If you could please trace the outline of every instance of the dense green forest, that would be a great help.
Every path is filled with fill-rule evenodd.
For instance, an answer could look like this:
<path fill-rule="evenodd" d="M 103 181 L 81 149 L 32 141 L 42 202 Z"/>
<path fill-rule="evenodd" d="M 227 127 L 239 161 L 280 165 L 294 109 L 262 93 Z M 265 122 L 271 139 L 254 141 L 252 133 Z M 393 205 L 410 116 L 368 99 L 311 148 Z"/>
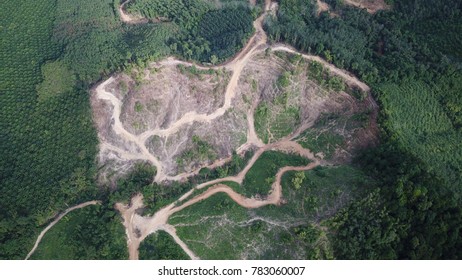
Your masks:
<path fill-rule="evenodd" d="M 24 258 L 31 247 L 39 229 L 45 225 L 61 210 L 88 199 L 97 197 L 100 192 L 94 182 L 97 139 L 91 117 L 89 102 L 89 86 L 111 72 L 121 69 L 128 63 L 153 59 L 171 53 L 166 40 L 175 34 L 176 28 L 170 24 L 149 24 L 141 26 L 126 26 L 120 22 L 116 8 L 119 4 L 111 0 L 97 1 L 84 0 L 76 1 L 61 1 L 49 0 L 29 1 L 5 1 L 0 12 L 0 30 L 1 34 L 0 51 L 2 65 L 0 69 L 0 168 L 0 258 Z"/>
<path fill-rule="evenodd" d="M 462 190 L 462 144 L 461 119 L 462 55 L 460 46 L 462 39 L 462 3 L 458 1 L 446 1 L 426 0 L 421 1 L 401 0 L 393 1 L 392 10 L 369 14 L 364 10 L 345 5 L 340 1 L 327 1 L 338 16 L 332 16 L 326 11 L 317 16 L 315 0 L 281 0 L 277 17 L 268 18 L 265 24 L 272 40 L 286 42 L 303 51 L 320 55 L 340 67 L 349 69 L 372 86 L 373 92 L 381 107 L 382 144 L 376 150 L 366 151 L 358 163 L 370 172 L 381 182 L 379 188 L 342 211 L 333 220 L 334 251 L 337 258 L 358 259 L 416 259 L 461 258 L 462 244 L 461 196 Z"/>
<path fill-rule="evenodd" d="M 247 1 L 243 0 L 235 1 L 219 1 L 218 4 L 209 1 L 199 0 L 135 0 L 129 2 L 126 9 L 129 13 L 138 14 L 154 21 L 172 22 L 178 25 L 181 32 L 178 36 L 170 41 L 170 46 L 172 50 L 185 58 L 205 62 L 217 63 L 230 57 L 240 49 L 253 31 L 252 22 L 259 12 L 258 8 L 250 8 Z"/>

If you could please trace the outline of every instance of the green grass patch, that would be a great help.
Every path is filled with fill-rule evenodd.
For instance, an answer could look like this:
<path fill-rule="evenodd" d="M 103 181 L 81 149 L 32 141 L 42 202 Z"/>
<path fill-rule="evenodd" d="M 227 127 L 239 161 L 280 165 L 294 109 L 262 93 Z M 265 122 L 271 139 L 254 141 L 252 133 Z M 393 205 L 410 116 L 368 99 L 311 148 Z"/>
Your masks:
<path fill-rule="evenodd" d="M 135 112 L 139 113 L 142 112 L 144 107 L 142 103 L 138 101 L 136 101 L 135 104 L 134 108 Z"/>
<path fill-rule="evenodd" d="M 332 158 L 332 154 L 333 155 L 337 147 L 344 145 L 344 138 L 340 135 L 334 133 L 330 131 L 326 131 L 320 132 L 319 131 L 307 130 L 297 139 L 297 142 L 301 144 L 305 148 L 311 151 L 316 154 L 320 152 L 324 153 L 326 159 Z"/>
<path fill-rule="evenodd" d="M 264 143 L 268 143 L 269 139 L 269 134 L 267 128 L 268 123 L 270 115 L 269 107 L 267 103 L 265 102 L 261 102 L 257 107 L 254 116 L 254 120 L 255 130 L 258 136 Z"/>
<path fill-rule="evenodd" d="M 263 196 L 267 195 L 275 179 L 275 176 L 279 169 L 286 166 L 304 166 L 309 164 L 309 160 L 300 156 L 291 154 L 285 154 L 281 152 L 272 151 L 268 151 L 263 153 L 248 172 L 244 180 L 242 187 L 243 191 L 246 196 L 250 196 L 258 194 Z"/>
<path fill-rule="evenodd" d="M 216 74 L 217 75 L 219 74 L 218 71 L 217 71 L 213 69 L 209 69 L 205 70 L 199 69 L 193 65 L 194 66 L 187 66 L 180 64 L 176 66 L 179 70 L 181 74 L 185 74 L 189 76 L 187 77 L 193 78 L 197 78 L 201 79 L 203 75 L 212 75 Z"/>
<path fill-rule="evenodd" d="M 65 93 L 72 90 L 76 82 L 76 77 L 69 69 L 63 61 L 52 61 L 54 62 L 49 62 L 43 65 L 41 70 L 42 72 L 43 82 L 37 86 L 38 100 L 43 101 L 50 97 Z"/>
<path fill-rule="evenodd" d="M 295 107 L 285 107 L 285 104 L 280 104 L 276 105 L 268 102 L 262 102 L 257 106 L 255 113 L 255 119 L 254 123 L 256 132 L 259 137 L 264 143 L 268 143 L 270 140 L 275 141 L 284 137 L 293 132 L 295 128 L 300 122 L 300 109 Z M 274 101 L 281 103 L 285 99 L 289 98 L 289 95 L 281 95 L 286 98 L 278 98 Z"/>
<path fill-rule="evenodd" d="M 140 260 L 186 260 L 190 259 L 189 257 L 182 249 L 173 239 L 169 234 L 163 231 L 159 231 L 149 236 L 140 244 L 139 251 L 139 256 Z"/>
<path fill-rule="evenodd" d="M 217 158 L 217 154 L 212 145 L 205 141 L 199 138 L 198 136 L 194 135 L 192 138 L 193 144 L 191 148 L 183 152 L 180 157 L 177 158 L 177 163 L 179 168 L 182 169 L 186 165 L 192 162 L 202 162 L 206 160 L 213 161 Z"/>
<path fill-rule="evenodd" d="M 229 198 L 226 194 L 220 193 L 184 209 L 170 218 L 169 223 L 176 225 L 178 235 L 189 247 L 195 253 L 203 259 L 331 259 L 333 256 L 328 228 L 319 222 L 328 218 L 339 209 L 348 204 L 352 198 L 356 197 L 364 185 L 373 185 L 372 181 L 360 171 L 350 166 L 342 166 L 334 168 L 319 168 L 315 170 L 304 172 L 305 176 L 298 188 L 291 185 L 296 172 L 289 172 L 283 178 L 283 192 L 286 203 L 280 206 L 266 206 L 262 208 L 248 210 L 241 207 Z M 239 188 L 235 183 L 227 184 L 234 188 Z"/>

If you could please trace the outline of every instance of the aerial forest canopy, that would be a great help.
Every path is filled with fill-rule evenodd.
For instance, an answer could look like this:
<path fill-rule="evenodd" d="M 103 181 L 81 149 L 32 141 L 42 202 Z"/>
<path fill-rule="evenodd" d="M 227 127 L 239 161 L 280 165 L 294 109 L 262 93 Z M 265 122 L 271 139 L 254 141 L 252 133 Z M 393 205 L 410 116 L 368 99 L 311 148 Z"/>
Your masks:
<path fill-rule="evenodd" d="M 237 1 L 220 1 L 218 5 L 209 1 L 171 0 L 136 0 L 128 2 L 126 10 L 130 13 L 137 14 L 156 22 L 172 22 L 176 24 L 181 31 L 178 37 L 172 40 L 170 44 L 173 51 L 178 53 L 187 59 L 193 59 L 199 61 L 216 63 L 230 57 L 244 46 L 246 41 L 253 31 L 252 22 L 259 12 L 257 8 L 249 8 L 248 2 L 243 0 Z"/>
<path fill-rule="evenodd" d="M 126 258 L 121 237 L 123 228 L 113 207 L 114 202 L 127 202 L 134 193 L 141 192 L 150 200 L 146 211 L 156 211 L 191 188 L 191 183 L 174 184 L 169 190 L 152 183 L 153 169 L 142 164 L 129 176 L 120 180 L 118 189 L 96 184 L 98 140 L 92 117 L 89 99 L 91 87 L 114 72 L 119 72 L 173 55 L 181 59 L 209 65 L 222 63 L 233 56 L 243 47 L 254 32 L 253 21 L 262 13 L 262 0 L 251 6 L 244 0 L 132 0 L 123 7 L 126 12 L 144 20 L 139 25 L 121 21 L 119 9 L 122 0 L 18 0 L 3 2 L 0 16 L 0 259 L 24 259 L 39 233 L 59 213 L 73 205 L 90 200 L 99 199 L 103 205 L 73 214 L 75 220 L 64 222 L 77 231 L 66 229 L 66 235 L 47 244 L 72 243 L 64 255 L 69 258 Z M 462 2 L 457 0 L 388 0 L 390 8 L 373 14 L 338 0 L 326 0 L 330 10 L 318 13 L 317 0 L 279 0 L 277 12 L 264 18 L 264 26 L 271 43 L 284 42 L 303 52 L 320 56 L 337 67 L 350 71 L 368 84 L 380 106 L 381 144 L 358 155 L 354 165 L 376 180 L 372 187 L 364 189 L 361 196 L 327 220 L 333 253 L 329 258 L 350 259 L 462 259 Z M 172 240 L 159 233 L 141 251 L 145 255 L 158 248 L 173 248 Z M 202 171 L 195 180 L 220 177 L 221 169 Z M 184 253 L 172 249 L 171 258 L 183 258 Z M 228 170 L 240 170 L 242 163 L 235 163 Z M 90 221 L 90 229 L 81 228 L 83 221 Z M 89 230 L 96 232 L 91 239 L 85 239 Z M 55 257 L 39 250 L 39 256 Z M 88 244 L 88 250 L 82 250 L 81 244 Z M 318 169 L 319 177 L 326 177 Z"/>

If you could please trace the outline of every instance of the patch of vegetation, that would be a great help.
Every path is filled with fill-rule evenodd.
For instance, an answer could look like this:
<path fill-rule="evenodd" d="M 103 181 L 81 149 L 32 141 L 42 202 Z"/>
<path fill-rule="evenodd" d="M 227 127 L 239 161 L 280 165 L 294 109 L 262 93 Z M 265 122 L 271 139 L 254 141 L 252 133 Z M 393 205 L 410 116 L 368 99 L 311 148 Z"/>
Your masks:
<path fill-rule="evenodd" d="M 194 66 L 185 66 L 181 64 L 180 63 L 177 67 L 179 70 L 181 74 L 188 74 L 188 77 L 199 77 L 199 78 L 203 75 L 209 75 L 218 74 L 218 72 L 212 69 L 205 70 L 199 69 L 193 65 Z"/>
<path fill-rule="evenodd" d="M 434 174 L 428 172 L 424 163 L 412 155 L 393 145 L 387 144 L 371 151 L 359 160 L 366 166 L 366 171 L 378 179 L 379 189 L 374 190 L 337 215 L 332 222 L 336 233 L 334 245 L 335 255 L 343 259 L 461 259 L 462 240 L 460 235 L 462 224 L 462 216 L 458 197 L 454 196 L 454 192 L 443 187 L 444 183 Z"/>
<path fill-rule="evenodd" d="M 275 102 L 276 104 L 265 102 L 260 103 L 256 109 L 254 119 L 255 117 L 255 130 L 260 139 L 265 143 L 274 142 L 292 133 L 300 121 L 300 109 L 292 106 L 285 106 L 284 102 L 289 98 L 289 94 L 282 94 L 280 98 L 276 98 Z"/>
<path fill-rule="evenodd" d="M 213 146 L 196 135 L 192 137 L 193 146 L 189 149 L 183 152 L 181 156 L 177 158 L 177 163 L 180 169 L 181 168 L 190 163 L 198 163 L 206 161 L 210 162 L 216 160 L 217 154 L 213 148 Z"/>
<path fill-rule="evenodd" d="M 462 172 L 462 133 L 454 129 L 451 119 L 445 111 L 438 99 L 438 96 L 432 88 L 420 82 L 407 81 L 402 85 L 389 84 L 383 85 L 378 89 L 378 93 L 386 109 L 387 118 L 383 123 L 389 132 L 389 136 L 399 142 L 402 148 L 420 159 L 427 164 L 428 171 L 436 174 L 456 191 L 460 191 L 459 187 L 462 186 L 462 179 L 460 175 Z"/>
<path fill-rule="evenodd" d="M 220 167 L 214 169 L 210 169 L 205 167 L 200 170 L 198 175 L 190 180 L 195 184 L 199 184 L 208 181 L 229 176 L 233 176 L 236 175 L 244 169 L 248 162 L 252 157 L 254 153 L 251 151 L 247 151 L 242 157 L 235 152 L 233 152 L 231 161 L 228 163 Z"/>
<path fill-rule="evenodd" d="M 300 144 L 314 153 L 322 152 L 325 159 L 332 159 L 337 149 L 342 149 L 347 145 L 347 141 L 351 139 L 352 134 L 355 129 L 368 126 L 369 118 L 368 112 L 361 112 L 363 113 L 349 114 L 339 114 L 335 113 L 327 114 L 322 114 L 316 121 L 313 127 L 303 132 L 296 140 Z"/>
<path fill-rule="evenodd" d="M 236 8 L 230 8 L 211 11 L 204 15 L 199 24 L 198 33 L 197 35 L 207 40 L 210 45 L 210 51 L 202 54 L 203 58 L 215 56 L 222 60 L 231 56 L 243 47 L 253 31 L 252 23 L 254 18 L 250 9 L 246 7 L 238 7 Z"/>
<path fill-rule="evenodd" d="M 180 183 L 178 182 L 172 182 L 170 186 L 160 185 L 153 182 L 156 172 L 155 168 L 147 164 L 137 164 L 131 172 L 125 177 L 120 179 L 117 183 L 117 189 L 111 191 L 108 196 L 109 204 L 113 206 L 116 203 L 120 202 L 128 204 L 133 196 L 139 193 L 143 194 L 144 214 L 153 214 L 157 211 L 173 202 L 193 186 L 191 182 Z"/>
<path fill-rule="evenodd" d="M 250 36 L 253 30 L 252 22 L 258 12 L 258 8 L 250 9 L 245 1 L 234 1 L 231 4 L 226 1 L 222 1 L 218 4 L 207 1 L 199 0 L 188 1 L 184 0 L 157 0 L 153 1 L 149 0 L 135 0 L 127 4 L 127 11 L 130 13 L 139 14 L 150 19 L 165 21 L 170 21 L 179 26 L 182 31 L 180 36 L 171 41 L 171 49 L 175 52 L 180 54 L 187 59 L 192 59 L 215 64 L 230 57 L 242 47 Z"/>
<path fill-rule="evenodd" d="M 359 170 L 348 166 L 342 166 L 335 168 L 325 168 L 304 172 L 305 177 L 298 188 L 292 185 L 293 179 L 297 177 L 298 172 L 291 172 L 283 177 L 283 188 L 285 204 L 278 206 L 267 206 L 259 209 L 247 210 L 241 207 L 229 198 L 226 194 L 220 193 L 184 209 L 170 218 L 169 223 L 174 225 L 185 224 L 189 225 L 177 226 L 177 233 L 201 259 L 240 259 L 245 257 L 252 259 L 331 259 L 333 256 L 329 230 L 324 222 L 318 223 L 333 216 L 336 212 L 335 208 L 342 208 L 355 198 L 360 190 L 366 184 L 373 186 L 373 182 Z M 239 187 L 233 183 L 227 184 L 237 191 Z M 206 239 L 208 246 L 202 246 Z"/>
<path fill-rule="evenodd" d="M 139 251 L 139 256 L 140 260 L 185 260 L 190 259 L 189 257 L 182 249 L 173 239 L 169 234 L 163 231 L 159 231 L 149 236 L 140 244 Z"/>
<path fill-rule="evenodd" d="M 303 259 L 312 260 L 326 260 L 324 259 L 333 260 L 333 251 L 329 240 L 326 232 L 319 227 L 313 224 L 308 224 L 308 225 L 291 228 L 291 234 L 288 234 L 286 238 L 291 242 L 296 243 L 291 246 L 300 246 L 306 249 L 306 257 Z"/>
<path fill-rule="evenodd" d="M 258 136 L 264 143 L 268 143 L 269 139 L 269 134 L 266 126 L 270 116 L 270 112 L 268 106 L 264 101 L 257 106 L 254 116 L 254 119 L 255 129 Z"/>
<path fill-rule="evenodd" d="M 128 252 L 126 246 L 125 232 L 119 216 L 115 210 L 98 205 L 95 205 L 76 210 L 68 214 L 53 227 L 46 234 L 31 258 L 45 260 L 71 260 L 80 259 L 87 260 L 104 259 L 108 260 L 121 259 L 128 259 Z"/>
<path fill-rule="evenodd" d="M 316 61 L 311 61 L 307 69 L 308 77 L 315 80 L 321 87 L 329 91 L 332 90 L 336 92 L 345 91 L 347 88 L 344 81 L 339 77 L 331 74 L 329 70 L 324 68 L 322 64 Z"/>
<path fill-rule="evenodd" d="M 324 158 L 327 159 L 333 158 L 332 157 L 335 152 L 337 148 L 343 146 L 344 142 L 344 138 L 342 136 L 331 131 L 327 131 L 307 130 L 301 135 L 297 141 L 299 143 L 305 148 L 316 154 L 320 152 L 324 153 Z"/>
<path fill-rule="evenodd" d="M 141 102 L 137 101 L 136 100 L 134 108 L 135 112 L 139 113 L 142 112 L 144 107 L 142 103 L 141 105 Z"/>
<path fill-rule="evenodd" d="M 43 65 L 41 70 L 42 72 L 43 82 L 38 85 L 37 88 L 38 100 L 43 101 L 49 98 L 72 90 L 76 82 L 76 78 L 73 74 L 62 61 L 52 61 L 54 62 L 49 62 Z"/>
<path fill-rule="evenodd" d="M 244 180 L 242 187 L 246 196 L 249 197 L 257 194 L 261 196 L 267 196 L 275 179 L 275 176 L 279 169 L 286 166 L 305 166 L 309 164 L 309 160 L 300 156 L 291 154 L 285 154 L 280 152 L 270 151 L 265 151 L 248 172 Z"/>

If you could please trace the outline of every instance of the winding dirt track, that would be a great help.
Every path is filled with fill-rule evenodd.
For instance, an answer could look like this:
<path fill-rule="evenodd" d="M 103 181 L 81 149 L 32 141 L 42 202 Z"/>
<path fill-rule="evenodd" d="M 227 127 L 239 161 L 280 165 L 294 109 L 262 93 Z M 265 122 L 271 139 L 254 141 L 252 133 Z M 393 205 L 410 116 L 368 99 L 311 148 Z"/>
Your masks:
<path fill-rule="evenodd" d="M 136 214 L 136 210 L 143 207 L 141 193 L 134 197 L 130 205 L 124 205 L 119 203 L 115 206 L 121 213 L 123 218 L 127 236 L 127 243 L 129 250 L 129 257 L 134 260 L 139 258 L 138 248 L 141 242 L 149 235 L 159 230 L 163 230 L 169 233 L 174 239 L 192 259 L 197 259 L 193 252 L 188 248 L 186 244 L 179 239 L 173 226 L 168 224 L 168 220 L 170 216 L 196 203 L 204 200 L 218 193 L 225 193 L 234 201 L 241 206 L 249 209 L 262 207 L 268 205 L 280 205 L 282 200 L 282 193 L 281 178 L 286 172 L 293 171 L 304 171 L 309 170 L 321 164 L 319 160 L 310 151 L 305 149 L 295 142 L 290 140 L 299 135 L 295 134 L 276 143 L 266 145 L 262 147 L 257 151 L 244 169 L 236 176 L 232 176 L 211 181 L 199 185 L 194 189 L 200 189 L 209 187 L 206 191 L 188 200 L 195 190 L 193 189 L 188 192 L 175 202 L 165 207 L 157 212 L 152 216 L 141 216 Z M 241 184 L 249 171 L 254 164 L 263 153 L 269 150 L 276 150 L 296 153 L 313 161 L 309 165 L 301 167 L 293 167 L 289 166 L 280 169 L 276 175 L 275 180 L 268 195 L 265 199 L 248 198 L 236 192 L 231 188 L 221 183 L 228 181 L 232 181 Z M 176 204 L 186 201 L 178 206 Z"/>
<path fill-rule="evenodd" d="M 125 6 L 132 0 L 127 0 L 119 6 L 119 13 L 121 21 L 128 24 L 135 24 L 144 23 L 148 22 L 148 20 L 143 18 L 136 18 L 126 13 L 125 12 L 124 10 Z"/>
<path fill-rule="evenodd" d="M 138 249 L 141 242 L 149 235 L 159 230 L 163 230 L 170 234 L 178 245 L 193 259 L 199 259 L 177 235 L 174 227 L 167 222 L 171 215 L 208 198 L 218 193 L 225 193 L 234 201 L 241 206 L 247 208 L 257 208 L 269 205 L 280 205 L 282 200 L 282 193 L 281 178 L 288 171 L 306 171 L 323 164 L 321 160 L 292 140 L 297 137 L 301 129 L 290 136 L 275 143 L 265 145 L 258 137 L 255 131 L 253 120 L 253 110 L 250 110 L 247 117 L 248 125 L 247 142 L 237 150 L 243 152 L 252 146 L 259 148 L 247 165 L 238 175 L 214 180 L 198 185 L 195 189 L 209 188 L 203 193 L 191 198 L 194 193 L 194 189 L 184 194 L 181 198 L 150 216 L 140 216 L 135 211 L 143 207 L 141 194 L 133 197 L 130 205 L 116 204 L 116 208 L 120 211 L 126 231 L 130 259 L 139 259 Z M 236 94 L 236 90 L 240 76 L 249 59 L 254 55 L 266 49 L 267 45 L 267 37 L 262 27 L 262 23 L 266 15 L 274 12 L 269 9 L 278 5 L 272 5 L 271 0 L 265 0 L 265 12 L 254 23 L 256 32 L 250 39 L 248 43 L 238 55 L 230 62 L 221 66 L 226 68 L 233 73 L 226 89 L 224 105 L 209 115 L 189 112 L 167 129 L 156 129 L 145 132 L 139 135 L 134 135 L 126 131 L 120 121 L 120 115 L 121 101 L 103 88 L 113 81 L 113 77 L 96 88 L 98 98 L 110 101 L 114 107 L 113 115 L 114 123 L 114 131 L 125 139 L 134 143 L 139 147 L 141 154 L 133 156 L 143 159 L 147 159 L 155 165 L 157 169 L 155 181 L 160 182 L 164 180 L 181 180 L 197 173 L 181 174 L 171 177 L 164 174 L 161 163 L 146 149 L 145 143 L 152 135 L 169 136 L 179 130 L 182 126 L 198 122 L 209 122 L 221 116 L 231 107 L 231 103 Z M 236 192 L 231 188 L 221 183 L 230 181 L 242 184 L 245 177 L 254 164 L 264 152 L 269 150 L 277 150 L 296 153 L 311 160 L 309 165 L 302 167 L 284 167 L 279 170 L 269 193 L 266 199 L 248 198 Z M 349 85 L 356 86 L 365 91 L 370 91 L 369 87 L 347 72 L 339 69 L 318 57 L 300 53 L 285 45 L 278 45 L 272 48 L 275 51 L 283 51 L 301 55 L 306 59 L 319 62 L 332 72 L 345 80 Z M 169 58 L 160 63 L 167 65 L 175 65 L 182 64 L 191 66 L 193 65 L 201 69 L 220 68 L 218 67 L 205 67 L 177 60 L 173 58 Z M 225 163 L 227 159 L 214 163 L 214 168 Z"/>
<path fill-rule="evenodd" d="M 292 171 L 305 171 L 310 170 L 319 165 L 318 163 L 312 163 L 307 166 L 303 167 L 285 167 L 279 170 L 276 176 L 276 180 L 273 184 L 270 193 L 266 199 L 262 200 L 254 198 L 248 198 L 240 194 L 235 192 L 233 189 L 226 185 L 221 184 L 217 184 L 210 188 L 205 192 L 191 199 L 185 203 L 178 207 L 172 209 L 171 214 L 178 212 L 196 203 L 204 200 L 218 193 L 225 193 L 234 201 L 239 205 L 245 208 L 250 209 L 258 208 L 269 205 L 281 205 L 282 192 L 281 179 L 283 175 L 287 172 Z"/>
<path fill-rule="evenodd" d="M 124 128 L 120 120 L 122 102 L 111 93 L 105 90 L 106 86 L 115 81 L 113 76 L 96 87 L 97 98 L 108 101 L 113 105 L 113 109 L 112 118 L 114 122 L 113 126 L 113 130 L 125 140 L 135 143 L 141 152 L 139 156 L 129 156 L 132 158 L 146 159 L 152 163 L 157 169 L 157 173 L 154 181 L 161 182 L 165 180 L 179 180 L 196 175 L 197 172 L 179 175 L 172 177 L 166 175 L 162 165 L 156 157 L 150 153 L 145 144 L 150 137 L 155 136 L 168 137 L 176 132 L 184 126 L 197 122 L 205 123 L 210 122 L 224 115 L 232 106 L 232 101 L 236 94 L 236 90 L 241 73 L 248 60 L 258 48 L 267 44 L 267 37 L 262 27 L 262 23 L 266 13 L 265 11 L 254 23 L 254 27 L 256 31 L 242 51 L 230 62 L 224 66 L 233 72 L 232 76 L 227 86 L 225 93 L 225 101 L 223 105 L 210 115 L 204 114 L 199 114 L 195 111 L 189 112 L 184 115 L 167 129 L 156 129 L 147 131 L 139 135 L 133 135 Z M 255 136 L 256 134 L 249 130 L 249 139 L 245 145 L 246 147 L 250 144 L 255 144 L 260 147 L 263 143 Z M 194 65 L 174 59 L 170 58 L 162 63 L 173 65 L 181 64 L 188 65 Z M 266 11 L 268 11 L 272 1 L 266 0 Z M 111 149 L 110 145 L 107 145 L 103 148 Z M 202 69 L 211 69 L 206 67 L 198 67 Z M 121 153 L 127 158 L 127 153 Z M 124 9 L 120 8 L 122 15 Z M 127 0 L 121 7 L 127 3 Z"/>
<path fill-rule="evenodd" d="M 320 14 L 321 13 L 325 11 L 329 11 L 329 7 L 328 4 L 320 0 L 317 0 L 317 4 L 318 8 L 317 13 L 318 17 Z"/>
<path fill-rule="evenodd" d="M 367 12 L 373 14 L 380 10 L 385 10 L 390 9 L 390 6 L 386 4 L 384 0 L 366 1 L 362 1 L 344 0 L 345 4 L 354 6 L 361 9 L 366 9 Z"/>
<path fill-rule="evenodd" d="M 125 5 L 131 0 L 128 0 L 126 1 L 120 5 L 119 10 L 120 17 L 122 21 L 126 23 L 130 23 L 134 21 L 129 15 L 125 13 L 124 9 Z"/>
<path fill-rule="evenodd" d="M 118 203 L 114 206 L 121 214 L 126 232 L 130 259 L 139 259 L 138 249 L 141 242 L 149 235 L 159 230 L 163 230 L 171 235 L 177 244 L 193 259 L 199 259 L 176 234 L 176 229 L 167 222 L 170 216 L 198 202 L 218 193 L 225 193 L 234 201 L 241 206 L 247 208 L 257 208 L 269 205 L 280 205 L 282 200 L 282 193 L 281 178 L 288 171 L 307 171 L 323 163 L 311 153 L 292 140 L 297 137 L 301 130 L 286 138 L 274 143 L 266 145 L 259 139 L 255 131 L 253 120 L 253 109 L 247 114 L 248 124 L 247 142 L 239 148 L 237 152 L 242 152 L 254 145 L 259 148 L 247 165 L 237 176 L 232 176 L 211 181 L 198 185 L 195 189 L 209 188 L 203 193 L 188 200 L 195 190 L 190 190 L 175 202 L 163 208 L 151 216 L 140 216 L 135 211 L 143 207 L 143 196 L 139 194 L 133 197 L 129 205 Z M 276 9 L 277 5 L 272 5 L 271 0 L 265 0 L 265 12 L 253 23 L 256 31 L 242 51 L 230 62 L 222 66 L 232 71 L 233 73 L 225 93 L 225 101 L 223 106 L 210 115 L 200 114 L 190 112 L 186 114 L 169 128 L 162 130 L 157 129 L 145 132 L 139 135 L 133 135 L 126 130 L 120 120 L 122 102 L 111 93 L 105 90 L 106 86 L 114 81 L 112 77 L 100 84 L 95 90 L 98 98 L 110 102 L 113 106 L 112 118 L 114 122 L 113 130 L 125 140 L 135 143 L 141 152 L 134 155 L 108 143 L 102 143 L 101 148 L 115 151 L 125 158 L 147 160 L 151 162 L 157 169 L 156 182 L 161 182 L 165 180 L 180 180 L 197 174 L 197 171 L 172 177 L 166 175 L 159 160 L 149 152 L 145 144 L 146 140 L 155 135 L 162 136 L 169 136 L 179 130 L 182 126 L 196 122 L 209 122 L 221 116 L 231 107 L 231 103 L 236 94 L 236 90 L 242 71 L 250 58 L 267 47 L 267 37 L 262 27 L 262 23 L 266 15 L 276 11 L 271 11 L 271 6 Z M 277 150 L 297 153 L 311 160 L 309 165 L 302 167 L 295 167 L 287 166 L 279 170 L 269 193 L 265 199 L 249 198 L 237 193 L 231 188 L 221 183 L 231 181 L 241 184 L 249 171 L 261 155 L 267 150 Z M 349 84 L 360 88 L 365 91 L 370 91 L 369 87 L 350 74 L 338 68 L 318 57 L 300 53 L 285 45 L 278 45 L 273 47 L 273 51 L 283 51 L 301 55 L 305 58 L 321 63 L 333 73 L 341 77 Z M 69 212 L 91 205 L 99 204 L 101 201 L 90 201 L 70 208 L 61 214 L 40 233 L 34 246 L 27 256 L 26 260 L 33 254 L 44 235 L 52 227 Z M 216 69 L 220 67 L 205 67 L 177 60 L 173 58 L 169 58 L 160 63 L 167 65 L 185 64 L 190 66 L 194 65 L 200 69 Z M 119 8 L 121 20 L 127 23 L 137 23 L 139 19 L 134 19 L 124 12 L 123 7 L 131 0 L 127 0 Z M 223 159 L 214 163 L 211 167 L 219 167 L 230 159 Z M 186 201 L 179 206 L 175 204 Z"/>
<path fill-rule="evenodd" d="M 28 260 L 33 253 L 34 253 L 42 239 L 47 232 L 49 230 L 66 215 L 70 212 L 79 209 L 92 205 L 100 204 L 102 202 L 98 201 L 94 200 L 95 201 L 91 201 L 80 204 L 67 209 L 61 214 L 43 230 L 42 231 L 39 235 L 33 247 L 24 260 Z"/>

